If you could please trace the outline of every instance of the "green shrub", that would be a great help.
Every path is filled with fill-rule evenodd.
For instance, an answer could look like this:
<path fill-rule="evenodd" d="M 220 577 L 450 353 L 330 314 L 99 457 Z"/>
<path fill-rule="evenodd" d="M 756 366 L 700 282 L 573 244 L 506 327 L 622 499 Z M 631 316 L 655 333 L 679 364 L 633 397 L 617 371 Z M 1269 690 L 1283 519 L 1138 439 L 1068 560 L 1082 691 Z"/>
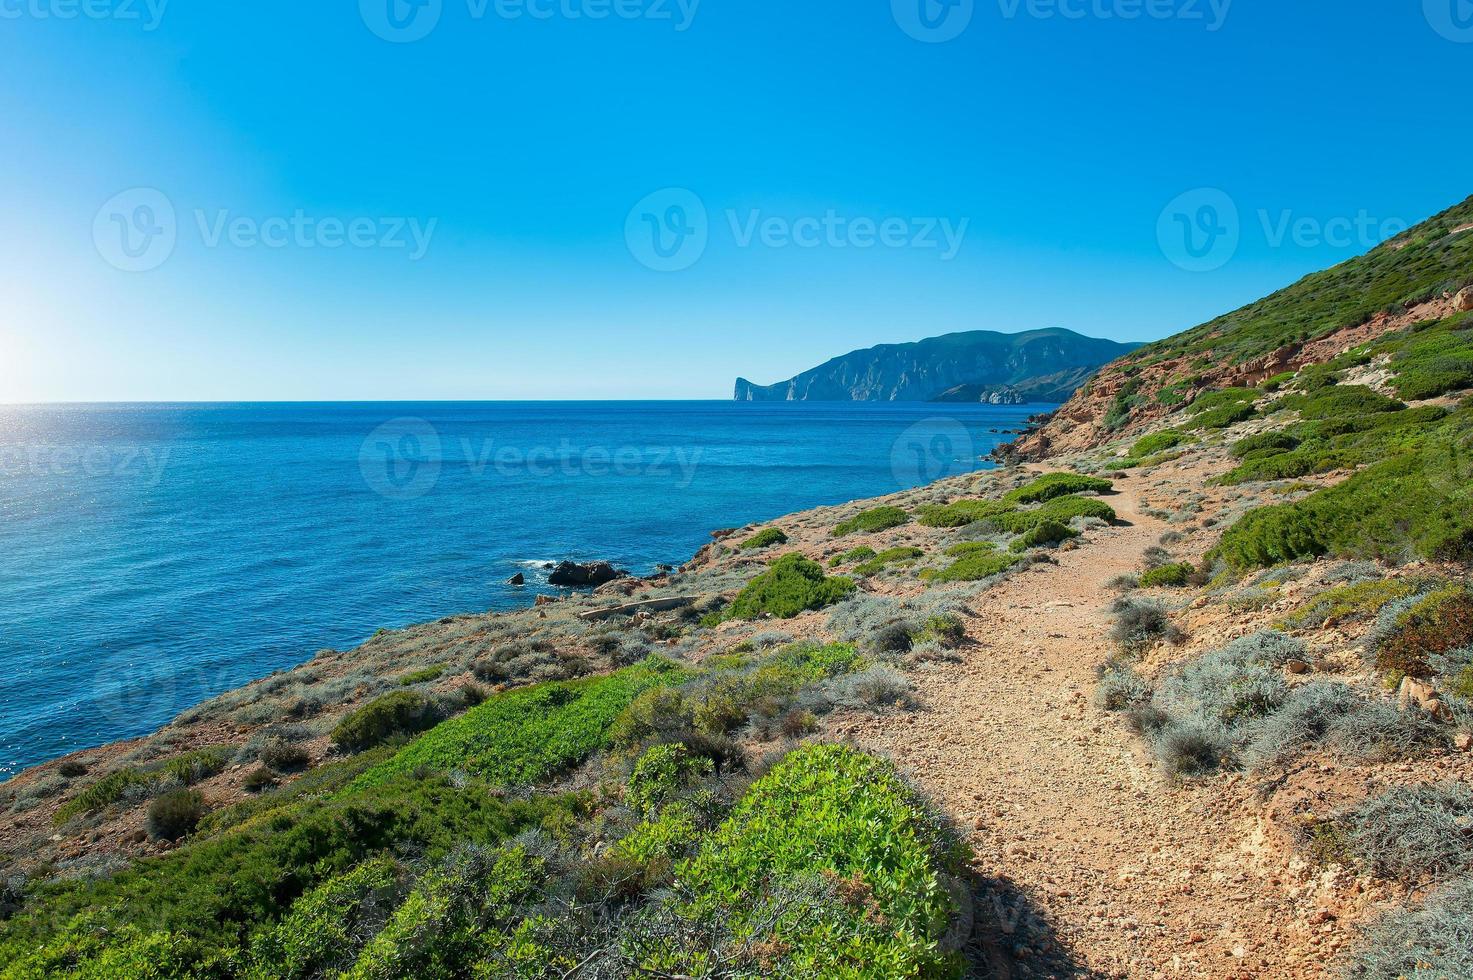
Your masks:
<path fill-rule="evenodd" d="M 287 980 L 314 980 L 318 977 L 336 976 L 350 968 L 379 924 L 373 920 L 377 914 L 398 904 L 404 883 L 404 871 L 392 858 L 380 857 L 368 861 L 313 888 L 294 903 L 282 920 L 257 934 L 252 940 L 250 959 L 260 975 Z"/>
<path fill-rule="evenodd" d="M 1020 553 L 1032 548 L 1056 544 L 1079 536 L 1079 532 L 1072 529 L 1066 525 L 1052 520 L 1043 520 L 1011 542 L 1009 547 L 1011 552 Z"/>
<path fill-rule="evenodd" d="M 1375 579 L 1332 588 L 1313 597 L 1308 604 L 1282 620 L 1282 626 L 1291 629 L 1316 628 L 1372 618 L 1390 602 L 1408 597 L 1415 591 L 1415 587 L 1405 580 L 1387 579 Z"/>
<path fill-rule="evenodd" d="M 1172 588 L 1179 588 L 1187 586 L 1190 578 L 1194 571 L 1194 567 L 1189 563 L 1168 563 L 1144 572 L 1139 579 L 1139 586 L 1143 588 L 1163 587 Z"/>
<path fill-rule="evenodd" d="M 837 537 L 859 532 L 879 532 L 910 523 L 911 517 L 905 510 L 894 506 L 884 506 L 864 511 L 850 519 L 839 524 L 833 530 L 833 536 Z"/>
<path fill-rule="evenodd" d="M 1393 359 L 1393 369 L 1397 372 L 1392 384 L 1400 397 L 1411 400 L 1422 400 L 1473 387 L 1473 336 L 1470 331 L 1473 321 L 1466 317 L 1455 317 L 1419 334 L 1408 337 Z"/>
<path fill-rule="evenodd" d="M 989 521 L 1003 515 L 1014 513 L 1016 508 L 1002 501 L 982 499 L 959 500 L 945 505 L 926 505 L 918 509 L 918 522 L 924 526 L 944 528 L 957 528 L 981 521 Z"/>
<path fill-rule="evenodd" d="M 1067 495 L 1086 493 L 1108 493 L 1114 486 L 1109 480 L 1066 472 L 1055 472 L 1046 474 L 1023 486 L 1011 491 L 1005 495 L 1005 500 L 1015 503 L 1039 503 Z"/>
<path fill-rule="evenodd" d="M 854 570 L 855 574 L 862 576 L 870 576 L 878 573 L 893 564 L 908 562 L 924 557 L 925 553 L 922 549 L 911 547 L 896 547 L 881 552 L 869 560 L 857 566 Z"/>
<path fill-rule="evenodd" d="M 57 810 L 53 821 L 59 826 L 82 814 L 99 811 L 121 800 L 131 787 L 150 787 L 152 779 L 136 768 L 127 767 L 109 774 L 87 787 Z"/>
<path fill-rule="evenodd" d="M 259 761 L 274 770 L 281 772 L 288 772 L 304 768 L 310 763 L 310 756 L 306 749 L 281 738 L 273 737 L 265 741 L 258 754 Z"/>
<path fill-rule="evenodd" d="M 1322 389 L 1311 394 L 1299 394 L 1286 396 L 1277 404 L 1280 409 L 1297 410 L 1303 419 L 1328 419 L 1346 417 L 1353 418 L 1377 413 L 1398 411 L 1406 408 L 1405 404 L 1384 396 L 1365 386 L 1336 386 Z"/>
<path fill-rule="evenodd" d="M 727 611 L 727 619 L 755 619 L 765 615 L 781 618 L 791 618 L 805 611 L 821 609 L 842 599 L 855 590 L 853 580 L 841 577 L 826 577 L 821 566 L 797 554 L 789 554 L 772 562 L 767 571 L 756 577 L 743 588 Z"/>
<path fill-rule="evenodd" d="M 1181 638 L 1181 632 L 1172 624 L 1166 607 L 1157 601 L 1123 598 L 1116 601 L 1111 608 L 1116 618 L 1111 630 L 1111 639 L 1126 652 L 1134 653 L 1142 651 L 1159 641 L 1175 642 Z"/>
<path fill-rule="evenodd" d="M 177 790 L 162 794 L 152 801 L 147 811 L 146 824 L 149 834 L 157 839 L 174 841 L 194 831 L 206 811 L 202 794 L 191 790 Z"/>
<path fill-rule="evenodd" d="M 1188 428 L 1199 429 L 1225 429 L 1255 417 L 1256 413 L 1251 404 L 1237 404 L 1202 412 L 1194 417 L 1187 425 Z"/>
<path fill-rule="evenodd" d="M 1234 443 L 1230 450 L 1233 456 L 1241 459 L 1253 453 L 1268 449 L 1289 451 L 1298 448 L 1301 441 L 1290 433 L 1281 431 L 1273 431 L 1247 437 Z"/>
<path fill-rule="evenodd" d="M 230 752 L 226 749 L 219 747 L 213 747 L 190 752 L 167 760 L 157 767 L 156 771 L 172 781 L 188 786 L 222 773 L 229 762 Z"/>
<path fill-rule="evenodd" d="M 398 683 L 402 686 L 409 686 L 431 682 L 440 678 L 444 673 L 445 668 L 441 666 L 431 666 L 400 676 Z"/>
<path fill-rule="evenodd" d="M 346 716 L 332 731 L 330 737 L 334 744 L 350 751 L 360 751 L 371 748 L 394 738 L 415 734 L 434 726 L 439 720 L 434 704 L 427 696 L 415 691 L 394 691 L 380 697 Z"/>
<path fill-rule="evenodd" d="M 637 813 L 648 818 L 670 803 L 686 795 L 690 789 L 713 774 L 714 766 L 711 760 L 695 755 L 682 743 L 667 743 L 654 746 L 645 752 L 635 764 L 625 788 L 625 802 Z"/>
<path fill-rule="evenodd" d="M 578 763 L 609 743 L 609 729 L 637 697 L 653 687 L 681 683 L 687 676 L 673 661 L 653 657 L 607 676 L 539 685 L 494 695 L 480 705 L 430 731 L 360 777 L 353 786 L 364 790 L 419 771 L 462 772 L 496 785 L 524 785 L 538 781 Z"/>
<path fill-rule="evenodd" d="M 781 528 L 769 527 L 757 533 L 741 543 L 741 549 L 750 550 L 766 548 L 774 545 L 785 544 L 790 540 L 787 535 Z"/>
<path fill-rule="evenodd" d="M 962 542 L 948 547 L 945 552 L 946 556 L 956 558 L 979 554 L 986 554 L 996 552 L 998 548 L 997 544 L 991 541 L 977 541 L 973 542 Z"/>
<path fill-rule="evenodd" d="M 934 584 L 954 582 L 982 581 L 1009 570 L 1020 561 L 1018 555 L 988 551 L 976 551 L 959 558 L 950 565 L 931 576 L 930 581 Z"/>
<path fill-rule="evenodd" d="M 1341 483 L 1294 502 L 1257 509 L 1247 514 L 1223 535 L 1215 554 L 1239 570 L 1325 556 L 1401 561 L 1412 555 L 1457 561 L 1473 555 L 1473 515 L 1457 491 L 1466 483 L 1458 442 L 1470 415 L 1460 411 L 1440 424 L 1417 450 L 1402 452 L 1361 471 Z"/>
<path fill-rule="evenodd" d="M 782 960 L 772 971 L 793 976 L 953 976 L 961 966 L 957 956 L 942 951 L 939 942 L 956 910 L 944 877 L 962 872 L 964 852 L 888 763 L 843 746 L 821 745 L 793 752 L 748 791 L 731 815 L 694 858 L 678 867 L 677 878 L 692 897 L 686 915 L 726 921 L 737 937 L 761 938 Z M 783 887 L 820 873 L 851 890 L 851 901 L 775 910 L 770 897 Z"/>
<path fill-rule="evenodd" d="M 1134 443 L 1128 454 L 1133 460 L 1156 455 L 1192 441 L 1194 437 L 1176 429 L 1166 429 L 1141 438 Z"/>
<path fill-rule="evenodd" d="M 877 553 L 873 548 L 866 546 L 861 546 L 830 558 L 829 567 L 836 568 L 845 564 L 867 561 L 876 557 Z"/>

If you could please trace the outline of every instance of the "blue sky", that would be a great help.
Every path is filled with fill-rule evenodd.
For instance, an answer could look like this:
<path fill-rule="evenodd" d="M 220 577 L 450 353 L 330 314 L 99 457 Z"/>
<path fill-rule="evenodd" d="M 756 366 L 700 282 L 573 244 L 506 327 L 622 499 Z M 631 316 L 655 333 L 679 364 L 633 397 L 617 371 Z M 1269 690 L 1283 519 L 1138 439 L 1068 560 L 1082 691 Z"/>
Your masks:
<path fill-rule="evenodd" d="M 771 383 L 849 349 L 959 330 L 1060 326 L 1128 341 L 1157 338 L 1238 306 L 1473 194 L 1465 96 L 1473 51 L 1473 7 L 1465 0 L 1334 4 L 1247 0 L 878 0 L 420 0 L 218 3 L 195 0 L 0 0 L 0 215 L 0 294 L 0 401 L 114 400 L 727 397 L 735 375 Z"/>

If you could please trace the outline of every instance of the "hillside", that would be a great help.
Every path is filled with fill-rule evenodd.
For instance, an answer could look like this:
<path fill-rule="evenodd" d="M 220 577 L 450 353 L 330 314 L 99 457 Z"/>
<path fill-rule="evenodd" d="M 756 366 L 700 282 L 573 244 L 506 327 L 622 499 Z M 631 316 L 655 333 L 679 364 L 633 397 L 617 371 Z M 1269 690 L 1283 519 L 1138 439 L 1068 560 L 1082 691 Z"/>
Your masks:
<path fill-rule="evenodd" d="M 201 704 L 147 739 L 83 751 L 0 785 L 0 978 L 800 977 L 1459 978 L 1473 976 L 1473 507 L 1473 311 L 1458 309 L 1473 275 L 1465 234 L 1434 225 L 1233 315 L 1118 362 L 1024 445 L 1043 459 L 720 533 L 680 570 L 544 599 L 521 612 L 463 616 L 382 634 Z M 1443 280 L 1368 318 L 1353 289 L 1402 290 L 1435 263 Z M 1318 310 L 1312 335 L 1275 347 L 1308 305 Z"/>
<path fill-rule="evenodd" d="M 1018 443 L 1012 452 L 1016 458 L 1041 459 L 1053 452 L 1090 448 L 1113 436 L 1151 425 L 1213 388 L 1257 384 L 1273 376 L 1325 361 L 1365 341 L 1425 320 L 1436 320 L 1469 307 L 1468 294 L 1454 302 L 1473 279 L 1473 201 L 1472 197 L 1361 256 L 1310 276 L 1253 304 L 1141 349 L 1106 367 L 1056 414 L 1054 421 Z"/>
<path fill-rule="evenodd" d="M 1063 400 L 1099 366 L 1131 351 L 1133 346 L 1083 336 L 1058 328 L 1011 334 L 982 331 L 955 333 L 911 343 L 883 345 L 842 355 L 784 382 L 764 387 L 738 378 L 734 396 L 737 401 L 994 401 L 1010 403 Z"/>

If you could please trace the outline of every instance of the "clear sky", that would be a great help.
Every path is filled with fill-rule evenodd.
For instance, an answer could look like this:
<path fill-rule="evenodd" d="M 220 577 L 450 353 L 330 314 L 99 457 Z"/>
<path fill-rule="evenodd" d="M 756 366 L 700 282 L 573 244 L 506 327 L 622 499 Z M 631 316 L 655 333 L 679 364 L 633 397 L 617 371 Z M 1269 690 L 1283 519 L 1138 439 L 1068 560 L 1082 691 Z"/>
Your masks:
<path fill-rule="evenodd" d="M 961 330 L 1059 326 L 1127 341 L 1157 338 L 1238 306 L 1473 194 L 1473 136 L 1467 105 L 1473 57 L 1473 10 L 1467 0 L 945 0 L 0 0 L 0 401 L 728 397 L 735 375 L 768 384 L 853 348 Z"/>

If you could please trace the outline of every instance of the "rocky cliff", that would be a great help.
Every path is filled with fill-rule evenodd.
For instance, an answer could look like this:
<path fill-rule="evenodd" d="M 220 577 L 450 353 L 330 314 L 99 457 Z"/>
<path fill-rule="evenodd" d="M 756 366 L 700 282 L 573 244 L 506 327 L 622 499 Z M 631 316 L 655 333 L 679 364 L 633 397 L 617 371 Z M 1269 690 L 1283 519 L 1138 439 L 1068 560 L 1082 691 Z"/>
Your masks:
<path fill-rule="evenodd" d="M 784 382 L 763 386 L 738 378 L 734 397 L 740 401 L 985 401 L 997 403 L 1058 402 L 1067 399 L 1097 368 L 1135 349 L 1133 345 L 1086 337 L 1065 329 L 1055 328 L 1014 334 L 980 331 L 955 333 L 911 343 L 883 345 L 846 354 Z"/>

